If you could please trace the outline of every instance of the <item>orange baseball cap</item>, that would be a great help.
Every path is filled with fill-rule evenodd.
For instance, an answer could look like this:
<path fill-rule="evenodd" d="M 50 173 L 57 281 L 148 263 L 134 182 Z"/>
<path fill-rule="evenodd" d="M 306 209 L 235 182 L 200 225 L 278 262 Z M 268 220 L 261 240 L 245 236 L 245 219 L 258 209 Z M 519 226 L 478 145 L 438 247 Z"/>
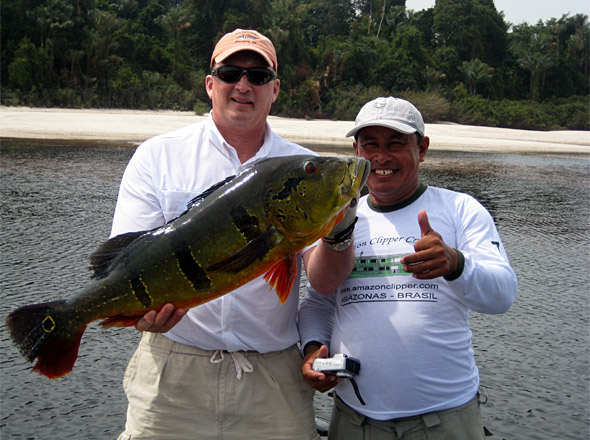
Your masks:
<path fill-rule="evenodd" d="M 273 43 L 265 36 L 254 30 L 249 30 L 237 29 L 232 32 L 224 35 L 217 43 L 212 54 L 210 66 L 212 67 L 215 63 L 219 63 L 233 54 L 240 51 L 246 50 L 253 51 L 261 55 L 276 72 L 278 67 L 277 57 Z"/>

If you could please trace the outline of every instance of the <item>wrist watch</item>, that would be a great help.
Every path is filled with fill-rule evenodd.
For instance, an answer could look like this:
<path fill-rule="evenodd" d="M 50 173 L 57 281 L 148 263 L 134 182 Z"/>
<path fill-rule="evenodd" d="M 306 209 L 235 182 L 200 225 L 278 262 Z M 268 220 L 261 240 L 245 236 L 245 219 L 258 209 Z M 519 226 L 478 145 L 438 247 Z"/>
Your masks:
<path fill-rule="evenodd" d="M 346 249 L 352 244 L 353 238 L 351 237 L 341 241 L 335 242 L 329 241 L 324 238 L 322 240 L 324 244 L 325 245 L 331 249 L 337 251 L 342 251 Z"/>

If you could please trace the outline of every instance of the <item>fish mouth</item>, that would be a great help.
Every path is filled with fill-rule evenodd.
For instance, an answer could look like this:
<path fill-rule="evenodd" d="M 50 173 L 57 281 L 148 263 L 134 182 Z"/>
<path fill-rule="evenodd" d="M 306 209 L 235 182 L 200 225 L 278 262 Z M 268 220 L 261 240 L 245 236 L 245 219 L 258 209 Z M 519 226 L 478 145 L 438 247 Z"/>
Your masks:
<path fill-rule="evenodd" d="M 347 196 L 352 198 L 359 197 L 362 189 L 365 185 L 371 172 L 371 165 L 369 161 L 360 157 L 356 157 L 349 160 L 348 171 L 341 187 L 342 196 Z"/>

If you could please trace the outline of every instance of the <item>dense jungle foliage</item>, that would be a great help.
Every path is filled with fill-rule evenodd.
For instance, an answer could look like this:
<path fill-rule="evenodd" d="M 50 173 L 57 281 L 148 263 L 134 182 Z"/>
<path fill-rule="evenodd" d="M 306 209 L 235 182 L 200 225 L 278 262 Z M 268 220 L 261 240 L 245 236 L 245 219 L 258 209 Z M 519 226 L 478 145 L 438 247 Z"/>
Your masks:
<path fill-rule="evenodd" d="M 437 0 L 433 8 L 421 11 L 407 10 L 403 0 L 5 0 L 1 0 L 1 104 L 47 107 L 165 109 L 207 111 L 210 105 L 203 86 L 214 44 L 223 34 L 239 27 L 256 29 L 271 38 L 278 52 L 281 93 L 271 112 L 275 115 L 314 118 L 353 119 L 363 102 L 378 96 L 401 96 L 415 103 L 423 112 L 427 122 L 440 121 L 530 129 L 590 129 L 589 94 L 590 27 L 587 15 L 564 16 L 533 24 L 508 24 L 491 0 Z"/>

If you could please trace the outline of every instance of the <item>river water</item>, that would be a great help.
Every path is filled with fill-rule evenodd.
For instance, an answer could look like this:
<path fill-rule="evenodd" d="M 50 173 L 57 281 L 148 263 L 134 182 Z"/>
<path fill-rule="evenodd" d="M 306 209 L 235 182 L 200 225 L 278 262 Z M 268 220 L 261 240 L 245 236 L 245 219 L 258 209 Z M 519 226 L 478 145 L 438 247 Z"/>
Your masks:
<path fill-rule="evenodd" d="M 483 420 L 495 439 L 521 440 L 540 439 L 589 439 L 590 357 L 590 158 L 586 156 L 536 156 L 513 154 L 485 154 L 431 151 L 421 169 L 424 182 L 473 194 L 492 212 L 519 280 L 518 297 L 508 313 L 498 316 L 474 314 L 472 320 L 473 340 L 483 388 L 488 396 L 488 403 L 482 407 Z M 53 144 L 2 140 L 0 151 L 0 295 L 0 320 L 17 306 L 67 297 L 85 285 L 89 278 L 87 256 L 108 236 L 120 178 L 134 149 L 125 147 L 69 143 Z M 12 344 L 5 326 L 0 324 L 0 371 L 1 377 L 0 436 L 4 439 L 115 439 L 124 427 L 126 402 L 121 383 L 126 364 L 140 337 L 133 329 L 102 329 L 93 324 L 86 330 L 74 372 L 55 382 L 33 373 Z M 332 401 L 325 395 L 316 394 L 315 406 L 318 417 L 328 420 Z"/>

